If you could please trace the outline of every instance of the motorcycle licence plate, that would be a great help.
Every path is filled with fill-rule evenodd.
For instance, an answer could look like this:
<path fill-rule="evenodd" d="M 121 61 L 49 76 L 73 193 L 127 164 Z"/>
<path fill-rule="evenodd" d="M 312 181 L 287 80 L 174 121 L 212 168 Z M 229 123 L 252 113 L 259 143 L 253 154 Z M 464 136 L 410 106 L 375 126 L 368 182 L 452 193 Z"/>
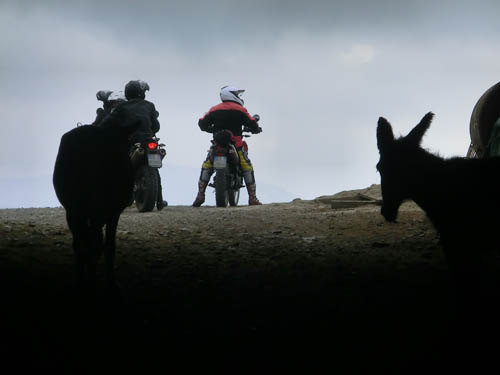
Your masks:
<path fill-rule="evenodd" d="M 162 167 L 162 160 L 160 154 L 154 153 L 156 154 L 147 154 L 148 164 L 151 167 L 158 168 Z"/>
<path fill-rule="evenodd" d="M 215 156 L 214 159 L 214 168 L 218 169 L 222 169 L 226 167 L 227 161 L 227 157 L 223 156 Z"/>

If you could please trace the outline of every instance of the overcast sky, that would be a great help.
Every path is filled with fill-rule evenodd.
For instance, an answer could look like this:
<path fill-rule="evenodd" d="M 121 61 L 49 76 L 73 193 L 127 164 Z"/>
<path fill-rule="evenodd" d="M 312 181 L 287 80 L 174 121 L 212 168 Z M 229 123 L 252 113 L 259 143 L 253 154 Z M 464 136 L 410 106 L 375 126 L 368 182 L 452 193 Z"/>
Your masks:
<path fill-rule="evenodd" d="M 310 199 L 348 189 L 362 188 L 380 182 L 374 166 L 379 158 L 374 134 L 379 115 L 388 118 L 397 134 L 406 134 L 430 109 L 437 115 L 423 143 L 425 147 L 444 156 L 465 155 L 469 144 L 469 120 L 474 105 L 485 90 L 500 80 L 500 1 L 377 1 L 373 0 L 325 1 L 220 0 L 204 1 L 50 1 L 0 0 L 0 140 L 0 207 L 58 206 L 52 186 L 51 177 L 60 137 L 79 122 L 91 123 L 99 104 L 94 95 L 100 89 L 120 90 L 131 79 L 143 79 L 151 85 L 147 94 L 160 113 L 161 130 L 158 134 L 167 147 L 167 157 L 161 171 L 167 200 L 172 204 L 191 204 L 195 196 L 200 167 L 209 146 L 210 134 L 199 131 L 197 119 L 219 101 L 219 88 L 230 84 L 246 88 L 245 103 L 249 112 L 260 114 L 263 132 L 249 139 L 250 157 L 254 165 L 259 197 L 266 203 L 297 198 Z"/>

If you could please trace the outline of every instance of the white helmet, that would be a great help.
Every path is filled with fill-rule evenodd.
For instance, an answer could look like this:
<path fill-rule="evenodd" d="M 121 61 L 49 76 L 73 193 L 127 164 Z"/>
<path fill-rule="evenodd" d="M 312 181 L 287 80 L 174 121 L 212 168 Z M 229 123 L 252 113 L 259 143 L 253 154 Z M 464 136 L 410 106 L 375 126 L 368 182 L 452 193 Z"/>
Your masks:
<path fill-rule="evenodd" d="M 244 91 L 246 90 L 231 86 L 225 86 L 221 88 L 220 95 L 222 101 L 231 101 L 236 102 L 242 105 L 244 105 L 244 101 L 241 97 Z"/>
<path fill-rule="evenodd" d="M 127 101 L 127 100 L 123 92 L 124 91 L 112 91 L 108 98 L 108 102 L 111 106 L 111 112 L 113 112 L 118 105 L 122 103 Z"/>
<path fill-rule="evenodd" d="M 108 97 L 108 102 L 120 102 L 125 101 L 127 100 L 123 92 L 124 91 L 112 91 Z"/>

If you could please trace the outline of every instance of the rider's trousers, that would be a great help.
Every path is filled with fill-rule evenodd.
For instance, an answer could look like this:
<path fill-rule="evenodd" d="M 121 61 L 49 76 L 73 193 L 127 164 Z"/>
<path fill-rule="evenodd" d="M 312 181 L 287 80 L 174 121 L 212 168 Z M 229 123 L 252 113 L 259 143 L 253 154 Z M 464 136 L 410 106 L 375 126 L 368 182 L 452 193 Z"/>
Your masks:
<path fill-rule="evenodd" d="M 236 150 L 239 156 L 240 165 L 243 173 L 243 177 L 247 186 L 255 183 L 254 173 L 254 169 L 250 160 L 247 152 L 240 148 Z M 208 183 L 214 171 L 212 160 L 212 155 L 211 151 L 209 151 L 206 159 L 202 165 L 200 180 Z"/>

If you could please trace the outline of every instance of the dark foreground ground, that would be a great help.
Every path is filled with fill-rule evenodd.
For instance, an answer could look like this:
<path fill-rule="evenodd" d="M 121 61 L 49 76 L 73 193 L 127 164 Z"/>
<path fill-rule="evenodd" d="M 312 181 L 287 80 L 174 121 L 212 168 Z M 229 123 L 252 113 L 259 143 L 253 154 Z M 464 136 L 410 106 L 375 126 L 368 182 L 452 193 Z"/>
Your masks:
<path fill-rule="evenodd" d="M 422 212 L 412 204 L 403 205 L 398 224 L 385 224 L 377 206 L 338 210 L 317 202 L 299 202 L 230 209 L 169 207 L 163 211 L 144 214 L 128 209 L 122 216 L 119 227 L 117 258 L 117 276 L 123 291 L 123 298 L 116 299 L 107 294 L 103 278 L 103 268 L 99 267 L 99 293 L 93 302 L 75 295 L 73 286 L 71 238 L 66 228 L 63 209 L 0 210 L 1 366 L 15 365 L 18 372 L 46 369 L 65 373 L 110 371 L 114 373 L 132 372 L 147 373 L 154 367 L 162 373 L 288 373 L 294 369 L 304 373 L 370 373 L 378 370 L 403 373 L 448 372 L 489 365 L 500 366 L 497 305 L 496 276 L 500 268 L 496 255 L 487 260 L 484 275 L 486 309 L 478 306 L 479 317 L 459 317 L 455 308 L 453 290 L 436 234 Z"/>

